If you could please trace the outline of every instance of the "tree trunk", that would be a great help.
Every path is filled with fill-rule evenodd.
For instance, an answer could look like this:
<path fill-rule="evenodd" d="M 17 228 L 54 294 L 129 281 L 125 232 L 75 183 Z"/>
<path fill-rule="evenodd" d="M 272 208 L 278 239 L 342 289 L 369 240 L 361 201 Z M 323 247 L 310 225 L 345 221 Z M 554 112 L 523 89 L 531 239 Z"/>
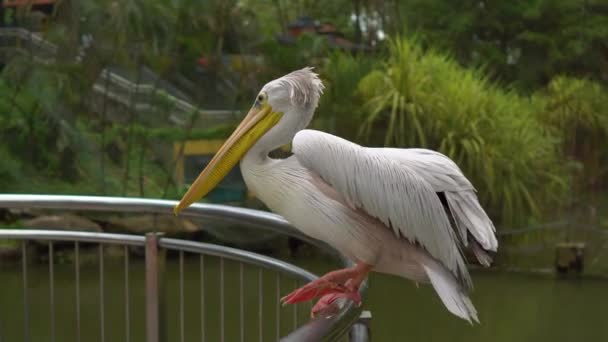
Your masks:
<path fill-rule="evenodd" d="M 59 48 L 57 57 L 59 61 L 66 61 L 73 60 L 78 53 L 80 45 L 80 21 L 79 0 L 62 0 L 57 9 L 57 22 L 65 27 L 65 45 Z"/>
<path fill-rule="evenodd" d="M 281 26 L 281 32 L 284 33 L 286 29 L 287 25 L 285 19 L 284 13 L 280 3 L 280 0 L 275 0 L 273 1 L 274 3 L 276 8 L 280 26 Z"/>
<path fill-rule="evenodd" d="M 355 21 L 355 41 L 360 44 L 362 40 L 362 35 L 360 19 L 361 11 L 361 0 L 354 0 Z"/>
<path fill-rule="evenodd" d="M 2 6 L 3 1 L 0 1 L 0 28 L 5 26 L 5 12 L 3 4 Z"/>

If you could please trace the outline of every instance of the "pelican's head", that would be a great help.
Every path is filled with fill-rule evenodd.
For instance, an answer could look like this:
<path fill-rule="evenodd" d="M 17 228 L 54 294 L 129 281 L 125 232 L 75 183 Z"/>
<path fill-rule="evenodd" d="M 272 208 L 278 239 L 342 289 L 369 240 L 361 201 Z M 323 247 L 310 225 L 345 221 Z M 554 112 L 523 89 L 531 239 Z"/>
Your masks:
<path fill-rule="evenodd" d="M 243 120 L 215 155 L 188 190 L 174 210 L 176 214 L 196 201 L 207 195 L 230 171 L 260 139 L 271 139 L 285 144 L 300 130 L 306 127 L 310 122 L 324 87 L 317 74 L 313 72 L 311 68 L 307 67 L 288 74 L 265 85 L 258 94 L 253 105 Z"/>
<path fill-rule="evenodd" d="M 319 100 L 324 88 L 323 84 L 316 73 L 315 74 L 309 66 L 308 67 L 292 72 L 280 78 L 274 80 L 266 84 L 259 93 L 256 102 L 266 103 L 275 111 L 288 114 L 300 115 L 304 113 L 309 114 L 317 107 Z M 304 122 L 307 125 L 309 121 Z M 305 118 L 310 120 L 310 117 Z"/>

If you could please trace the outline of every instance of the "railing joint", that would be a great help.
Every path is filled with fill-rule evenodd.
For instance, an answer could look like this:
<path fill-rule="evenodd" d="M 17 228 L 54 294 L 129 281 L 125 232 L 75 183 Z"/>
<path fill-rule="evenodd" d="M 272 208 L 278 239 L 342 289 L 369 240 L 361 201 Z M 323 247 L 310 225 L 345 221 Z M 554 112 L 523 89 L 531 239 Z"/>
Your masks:
<path fill-rule="evenodd" d="M 147 342 L 163 342 L 167 340 L 165 325 L 166 321 L 164 318 L 164 281 L 163 276 L 165 265 L 165 257 L 166 253 L 164 248 L 159 248 L 159 241 L 162 233 L 147 233 L 145 237 L 145 261 L 146 265 L 145 269 L 146 299 L 146 330 Z"/>
<path fill-rule="evenodd" d="M 360 314 L 358 319 L 354 323 L 351 327 L 349 334 L 349 342 L 367 342 L 371 341 L 371 322 L 372 316 L 371 311 L 367 310 L 363 310 Z"/>

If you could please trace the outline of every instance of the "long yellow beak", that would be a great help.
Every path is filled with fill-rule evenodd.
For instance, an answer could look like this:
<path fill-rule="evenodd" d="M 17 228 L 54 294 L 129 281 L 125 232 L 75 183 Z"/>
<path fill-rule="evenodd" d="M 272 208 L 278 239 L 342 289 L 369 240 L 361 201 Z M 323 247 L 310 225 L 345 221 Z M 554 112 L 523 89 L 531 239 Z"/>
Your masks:
<path fill-rule="evenodd" d="M 175 215 L 196 201 L 207 195 L 210 191 L 214 189 L 255 143 L 262 136 L 271 128 L 276 125 L 282 116 L 283 113 L 273 112 L 271 106 L 267 104 L 252 107 L 247 115 L 235 130 L 218 151 L 209 163 L 197 178 L 180 201 L 174 208 Z"/>

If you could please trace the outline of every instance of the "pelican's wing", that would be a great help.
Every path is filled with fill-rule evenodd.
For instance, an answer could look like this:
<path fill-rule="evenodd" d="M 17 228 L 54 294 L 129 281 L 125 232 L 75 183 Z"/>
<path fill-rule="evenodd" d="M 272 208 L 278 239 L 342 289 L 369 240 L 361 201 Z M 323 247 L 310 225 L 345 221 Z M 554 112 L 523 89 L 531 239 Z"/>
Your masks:
<path fill-rule="evenodd" d="M 391 227 L 397 236 L 405 238 L 420 245 L 466 284 L 470 286 L 470 279 L 462 256 L 458 246 L 458 240 L 453 230 L 442 204 L 431 185 L 408 166 L 397 162 L 373 149 L 365 148 L 345 140 L 326 133 L 310 130 L 305 130 L 298 133 L 293 140 L 293 152 L 301 164 L 322 178 L 344 197 L 345 201 L 354 208 L 358 208 L 383 222 L 387 227 Z"/>
<path fill-rule="evenodd" d="M 445 194 L 446 200 L 462 238 L 463 243 L 467 245 L 467 231 L 471 233 L 477 243 L 485 250 L 496 251 L 498 244 L 495 234 L 495 227 L 479 203 L 474 187 L 454 162 L 446 156 L 438 152 L 425 149 L 412 149 L 378 148 L 374 150 L 412 169 L 420 176 L 430 183 L 434 190 Z M 485 255 L 473 244 L 473 250 L 478 257 L 479 261 L 487 265 L 489 256 Z"/>

